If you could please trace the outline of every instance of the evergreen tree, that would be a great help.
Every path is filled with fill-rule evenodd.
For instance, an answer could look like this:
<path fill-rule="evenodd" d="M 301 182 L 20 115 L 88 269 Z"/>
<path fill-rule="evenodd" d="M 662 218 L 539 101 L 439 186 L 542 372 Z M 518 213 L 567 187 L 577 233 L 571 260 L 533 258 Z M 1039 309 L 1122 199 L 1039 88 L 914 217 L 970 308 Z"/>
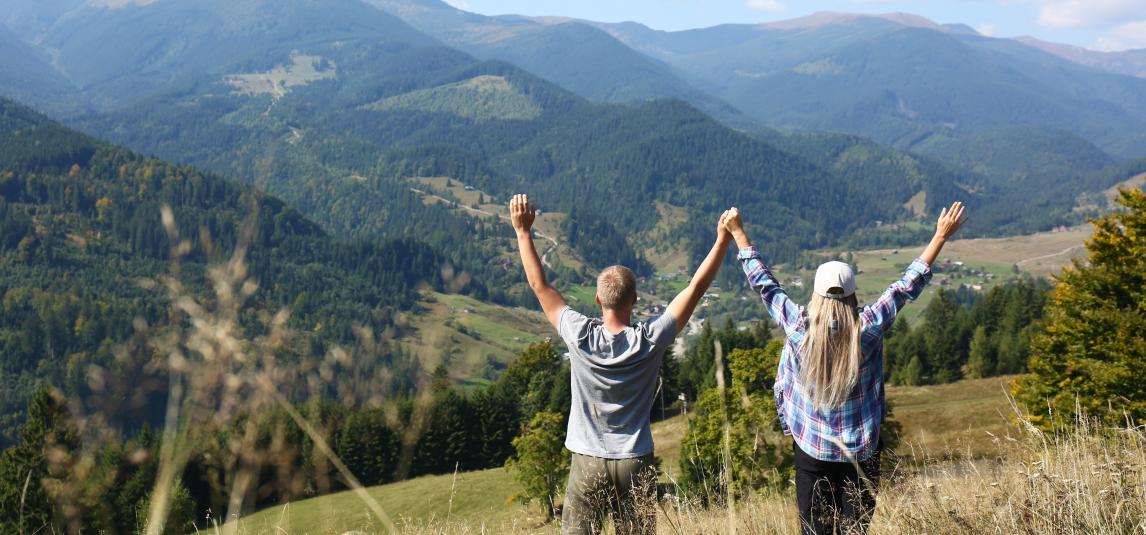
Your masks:
<path fill-rule="evenodd" d="M 966 367 L 966 376 L 972 378 L 978 378 L 990 376 L 994 370 L 995 359 L 994 348 L 988 335 L 985 326 L 979 325 L 975 330 L 970 343 L 970 353 Z"/>
<path fill-rule="evenodd" d="M 400 444 L 397 436 L 387 424 L 385 413 L 381 408 L 372 408 L 353 413 L 349 417 L 339 433 L 337 442 L 336 453 L 363 485 L 370 486 L 386 483 L 393 480 Z"/>
<path fill-rule="evenodd" d="M 925 367 L 919 355 L 913 355 L 904 369 L 901 376 L 902 384 L 914 386 L 924 384 L 925 371 Z"/>
<path fill-rule="evenodd" d="M 1146 193 L 1123 188 L 1117 201 L 1125 209 L 1095 220 L 1095 232 L 1087 243 L 1088 257 L 1086 262 L 1076 261 L 1059 276 L 1046 311 L 1044 331 L 1033 337 L 1029 364 L 1030 374 L 1015 381 L 1014 392 L 1030 413 L 1035 424 L 1045 429 L 1072 422 L 1076 402 L 1089 416 L 1101 418 L 1110 425 L 1125 425 L 1128 421 L 1136 425 L 1146 424 L 1146 382 L 1142 379 L 1146 364 L 1146 315 L 1143 311 L 1146 300 Z"/>
<path fill-rule="evenodd" d="M 471 448 L 471 436 L 474 440 L 478 438 L 468 401 L 464 397 L 451 389 L 437 394 L 426 424 L 425 431 L 418 441 L 414 456 L 413 475 L 447 473 L 459 469 L 464 470 L 474 468 L 474 459 L 477 448 Z"/>
<path fill-rule="evenodd" d="M 923 338 L 926 344 L 927 361 L 930 366 L 931 381 L 937 383 L 950 382 L 961 378 L 961 367 L 965 358 L 968 338 L 966 318 L 967 312 L 958 302 L 952 293 L 941 289 L 925 310 L 926 323 L 922 330 Z"/>
<path fill-rule="evenodd" d="M 189 491 L 180 479 L 176 479 L 171 486 L 167 514 L 165 518 L 164 529 L 160 532 L 166 535 L 188 535 L 199 531 L 195 526 L 196 505 L 191 496 Z M 145 499 L 135 504 L 135 514 L 137 525 L 136 533 L 146 533 L 150 511 L 151 502 L 150 495 Z"/>
<path fill-rule="evenodd" d="M 19 431 L 20 442 L 0 453 L 0 533 L 30 533 L 59 531 L 51 526 L 62 528 L 59 504 L 54 503 L 46 487 L 50 481 L 58 479 L 61 475 L 59 466 L 51 465 L 46 453 L 58 448 L 67 453 L 78 449 L 79 441 L 74 429 L 68 421 L 69 414 L 63 402 L 46 389 L 39 389 L 29 403 L 27 420 Z"/>
<path fill-rule="evenodd" d="M 476 429 L 480 437 L 480 465 L 486 467 L 502 465 L 513 452 L 512 440 L 521 429 L 517 400 L 507 395 L 499 382 L 489 388 L 475 394 L 473 399 L 476 421 Z"/>

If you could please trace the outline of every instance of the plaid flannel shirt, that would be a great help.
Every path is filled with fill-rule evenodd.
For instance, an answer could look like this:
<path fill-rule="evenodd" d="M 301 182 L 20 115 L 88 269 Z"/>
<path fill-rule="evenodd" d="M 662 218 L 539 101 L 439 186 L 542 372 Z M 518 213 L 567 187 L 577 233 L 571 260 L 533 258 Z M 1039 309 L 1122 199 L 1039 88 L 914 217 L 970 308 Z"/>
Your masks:
<path fill-rule="evenodd" d="M 824 461 L 845 462 L 851 455 L 856 461 L 867 460 L 876 450 L 881 422 L 885 414 L 882 347 L 883 336 L 891 326 L 898 312 L 908 301 L 917 298 L 931 277 L 931 267 L 920 258 L 912 262 L 901 279 L 892 284 L 875 303 L 862 307 L 859 313 L 862 331 L 861 342 L 863 357 L 857 385 L 842 406 L 826 411 L 816 411 L 806 390 L 799 380 L 799 348 L 806 334 L 807 315 L 804 308 L 791 300 L 753 246 L 740 250 L 738 255 L 749 283 L 759 294 L 773 320 L 785 331 L 786 339 L 774 384 L 775 398 L 779 418 L 784 434 L 792 436 L 799 447 L 810 456 Z"/>

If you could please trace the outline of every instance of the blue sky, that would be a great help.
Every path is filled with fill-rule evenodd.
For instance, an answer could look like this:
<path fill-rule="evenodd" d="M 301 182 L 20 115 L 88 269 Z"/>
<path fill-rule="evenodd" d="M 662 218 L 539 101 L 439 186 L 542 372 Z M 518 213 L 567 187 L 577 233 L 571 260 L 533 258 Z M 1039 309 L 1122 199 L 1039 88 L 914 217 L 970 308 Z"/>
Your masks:
<path fill-rule="evenodd" d="M 452 5 L 483 14 L 561 15 L 607 22 L 636 21 L 657 29 L 676 30 L 711 26 L 724 23 L 752 23 L 789 19 L 821 11 L 837 11 L 859 13 L 879 13 L 900 11 L 921 15 L 941 23 L 961 22 L 976 28 L 982 33 L 1002 37 L 1030 35 L 1049 41 L 1060 42 L 1102 50 L 1122 50 L 1132 48 L 1146 48 L 1146 0 L 571 0 L 448 0 Z"/>

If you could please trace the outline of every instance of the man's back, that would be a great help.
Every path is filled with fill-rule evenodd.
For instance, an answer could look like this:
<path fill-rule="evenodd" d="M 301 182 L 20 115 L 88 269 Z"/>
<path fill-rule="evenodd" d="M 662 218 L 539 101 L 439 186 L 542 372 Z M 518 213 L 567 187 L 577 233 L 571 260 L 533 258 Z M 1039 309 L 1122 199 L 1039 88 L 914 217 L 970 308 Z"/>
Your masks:
<path fill-rule="evenodd" d="M 593 320 L 567 307 L 559 315 L 558 332 L 569 348 L 570 356 L 572 401 L 566 445 L 570 451 L 590 456 L 613 459 L 633 458 L 653 453 L 653 443 L 649 420 L 658 383 L 657 377 L 666 350 L 675 339 L 677 328 L 675 320 L 667 313 L 648 322 L 642 322 L 614 334 L 609 332 L 599 320 Z"/>

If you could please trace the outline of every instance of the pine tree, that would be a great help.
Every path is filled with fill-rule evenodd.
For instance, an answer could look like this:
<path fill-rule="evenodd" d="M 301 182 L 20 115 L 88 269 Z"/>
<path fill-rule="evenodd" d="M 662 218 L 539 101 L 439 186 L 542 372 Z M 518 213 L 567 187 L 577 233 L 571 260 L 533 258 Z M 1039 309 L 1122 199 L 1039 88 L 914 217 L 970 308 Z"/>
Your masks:
<path fill-rule="evenodd" d="M 55 531 L 50 526 L 58 519 L 57 510 L 45 488 L 45 483 L 54 477 L 46 453 L 51 448 L 62 448 L 65 452 L 78 449 L 79 441 L 74 429 L 68 422 L 68 412 L 65 404 L 46 389 L 40 389 L 33 397 L 29 403 L 27 420 L 19 432 L 20 442 L 0 453 L 0 533 L 30 533 Z"/>
<path fill-rule="evenodd" d="M 913 355 L 902 373 L 902 382 L 906 385 L 919 385 L 924 384 L 924 366 L 918 355 Z"/>
<path fill-rule="evenodd" d="M 1046 430 L 1071 422 L 1075 414 L 1075 402 L 1090 416 L 1100 418 L 1111 425 L 1125 425 L 1128 420 L 1139 426 L 1146 421 L 1146 313 L 1146 192 L 1122 189 L 1118 201 L 1125 209 L 1095 220 L 1095 233 L 1087 243 L 1088 257 L 1086 262 L 1076 261 L 1059 276 L 1046 310 L 1044 331 L 1033 337 L 1029 364 L 1030 374 L 1016 381 L 1013 392 L 1031 414 L 1032 422 Z"/>
<path fill-rule="evenodd" d="M 970 353 L 966 369 L 966 376 L 972 378 L 978 378 L 990 376 L 994 371 L 994 366 L 995 356 L 990 337 L 987 333 L 985 326 L 979 325 L 975 330 L 970 343 Z"/>
<path fill-rule="evenodd" d="M 945 383 L 959 379 L 961 375 L 961 366 L 966 354 L 967 327 L 966 320 L 967 313 L 955 298 L 953 293 L 940 290 L 937 296 L 928 306 L 925 312 L 926 324 L 923 328 L 923 338 L 926 343 L 927 353 L 927 360 L 931 367 L 932 381 L 939 383 Z"/>
<path fill-rule="evenodd" d="M 336 450 L 338 456 L 364 485 L 371 486 L 392 481 L 397 462 L 399 443 L 397 435 L 387 425 L 384 411 L 379 408 L 371 408 L 354 413 L 348 418 L 339 433 Z"/>

